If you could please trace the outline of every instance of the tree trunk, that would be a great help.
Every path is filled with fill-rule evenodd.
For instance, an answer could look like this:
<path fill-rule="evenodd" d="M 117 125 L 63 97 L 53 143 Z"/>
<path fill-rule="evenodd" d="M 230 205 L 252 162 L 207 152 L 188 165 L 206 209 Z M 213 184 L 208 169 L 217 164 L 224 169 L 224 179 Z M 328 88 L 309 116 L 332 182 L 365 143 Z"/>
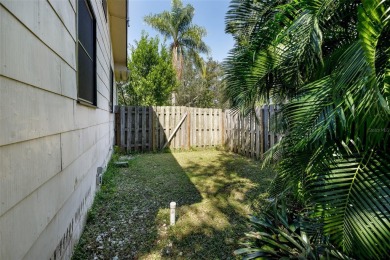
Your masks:
<path fill-rule="evenodd" d="M 172 50 L 172 61 L 174 68 L 176 72 L 176 77 L 178 81 L 180 81 L 182 77 L 183 60 L 183 56 L 181 51 L 179 47 L 175 44 Z"/>

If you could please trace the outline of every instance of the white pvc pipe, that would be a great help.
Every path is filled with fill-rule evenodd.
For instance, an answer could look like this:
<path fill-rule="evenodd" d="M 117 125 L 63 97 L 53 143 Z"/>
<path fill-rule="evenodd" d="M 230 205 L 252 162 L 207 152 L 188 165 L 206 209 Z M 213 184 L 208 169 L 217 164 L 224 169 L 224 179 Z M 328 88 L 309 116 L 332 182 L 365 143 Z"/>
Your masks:
<path fill-rule="evenodd" d="M 176 202 L 171 202 L 170 205 L 170 225 L 175 225 L 176 216 L 175 212 L 176 206 Z"/>

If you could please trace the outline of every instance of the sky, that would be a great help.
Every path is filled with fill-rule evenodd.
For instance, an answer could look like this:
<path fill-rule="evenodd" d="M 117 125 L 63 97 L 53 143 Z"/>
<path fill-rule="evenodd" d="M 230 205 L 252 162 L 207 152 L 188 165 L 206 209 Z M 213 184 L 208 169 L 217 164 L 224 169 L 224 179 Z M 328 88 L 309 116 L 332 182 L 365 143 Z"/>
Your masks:
<path fill-rule="evenodd" d="M 221 62 L 226 58 L 229 51 L 233 46 L 234 43 L 231 35 L 225 33 L 225 15 L 228 9 L 230 0 L 182 0 L 184 5 L 189 4 L 193 5 L 195 12 L 193 23 L 197 25 L 205 27 L 207 31 L 207 35 L 204 39 L 204 41 L 209 47 L 211 51 L 209 55 L 215 60 Z M 160 13 L 165 10 L 171 10 L 171 0 L 129 0 L 129 21 L 130 26 L 128 29 L 128 43 L 134 46 L 134 41 L 140 39 L 142 30 L 144 30 L 152 37 L 159 33 L 143 21 L 144 16 L 151 14 L 155 14 Z M 167 43 L 170 43 L 168 39 Z"/>

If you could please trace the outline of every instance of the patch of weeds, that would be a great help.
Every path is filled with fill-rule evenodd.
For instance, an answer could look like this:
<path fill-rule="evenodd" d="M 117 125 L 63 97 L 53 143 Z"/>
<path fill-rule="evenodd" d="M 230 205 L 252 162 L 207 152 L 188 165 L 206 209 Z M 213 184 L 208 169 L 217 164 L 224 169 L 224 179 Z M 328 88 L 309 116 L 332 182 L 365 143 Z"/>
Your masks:
<path fill-rule="evenodd" d="M 72 259 L 94 259 L 91 256 L 91 252 L 93 252 L 93 247 L 91 244 L 91 234 L 95 233 L 101 223 L 101 218 L 102 209 L 107 200 L 110 200 L 116 192 L 116 187 L 115 176 L 118 174 L 119 170 L 114 164 L 118 157 L 117 153 L 113 155 L 108 165 L 106 170 L 103 175 L 101 187 L 97 192 L 95 196 L 94 202 L 91 208 L 87 213 L 86 226 L 77 246 L 75 249 Z"/>

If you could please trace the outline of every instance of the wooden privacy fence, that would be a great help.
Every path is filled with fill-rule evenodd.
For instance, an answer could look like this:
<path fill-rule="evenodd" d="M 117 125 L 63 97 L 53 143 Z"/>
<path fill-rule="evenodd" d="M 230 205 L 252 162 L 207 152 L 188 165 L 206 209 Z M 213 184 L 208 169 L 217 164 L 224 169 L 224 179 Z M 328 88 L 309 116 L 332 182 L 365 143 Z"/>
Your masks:
<path fill-rule="evenodd" d="M 251 114 L 245 117 L 242 116 L 229 110 L 223 111 L 219 109 L 162 106 L 144 107 L 133 106 L 127 107 L 121 106 L 116 108 L 116 144 L 126 151 L 154 151 L 163 149 L 168 146 L 174 149 L 188 149 L 191 147 L 203 147 L 224 146 L 230 150 L 253 158 L 261 158 L 265 151 L 267 150 L 280 140 L 281 136 L 270 131 L 270 119 L 277 110 L 275 105 L 259 107 Z"/>
<path fill-rule="evenodd" d="M 276 112 L 278 111 L 278 107 L 274 105 L 264 105 L 264 106 L 256 108 L 254 112 L 244 117 L 238 113 L 228 110 L 224 112 L 226 139 L 224 144 L 229 150 L 252 158 L 261 159 L 266 151 L 280 141 L 282 135 L 273 132 L 272 121 Z"/>
<path fill-rule="evenodd" d="M 168 146 L 174 149 L 188 149 L 191 147 L 207 147 L 218 146 L 222 144 L 224 135 L 223 126 L 223 113 L 221 109 L 208 109 L 202 108 L 161 106 L 145 107 L 137 107 L 133 106 L 127 107 L 122 106 L 116 108 L 116 144 L 128 151 L 151 151 L 160 150 Z"/>

